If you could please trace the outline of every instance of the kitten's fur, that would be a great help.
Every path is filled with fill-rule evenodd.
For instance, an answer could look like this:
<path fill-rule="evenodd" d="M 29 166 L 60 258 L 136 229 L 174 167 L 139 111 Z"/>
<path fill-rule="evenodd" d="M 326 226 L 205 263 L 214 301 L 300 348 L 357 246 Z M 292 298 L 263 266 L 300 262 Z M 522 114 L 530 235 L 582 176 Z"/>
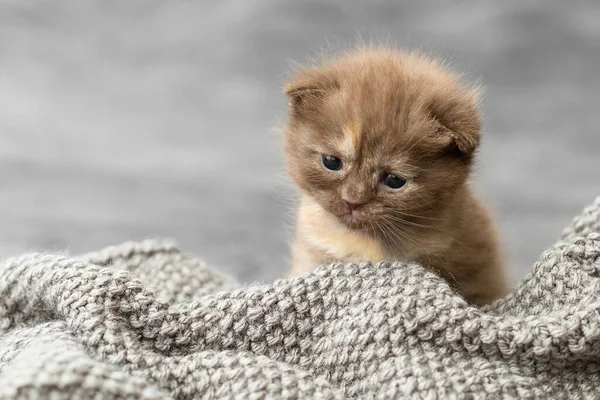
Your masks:
<path fill-rule="evenodd" d="M 448 71 L 438 62 L 415 53 L 402 53 L 386 49 L 361 48 L 330 60 L 317 67 L 299 68 L 284 89 L 288 97 L 290 116 L 284 134 L 289 174 L 301 192 L 295 240 L 292 245 L 293 266 L 290 275 L 297 275 L 329 262 L 367 260 L 373 262 L 388 260 L 414 261 L 432 268 L 451 283 L 472 303 L 485 304 L 505 293 L 506 287 L 496 232 L 487 210 L 472 193 L 468 181 L 481 134 L 477 92 L 461 83 L 456 75 Z M 392 173 L 408 180 L 403 188 L 395 191 L 380 185 L 383 173 Z M 322 155 L 332 155 L 342 160 L 342 170 L 338 172 L 327 170 L 322 163 Z M 351 213 L 346 202 L 362 204 Z"/>

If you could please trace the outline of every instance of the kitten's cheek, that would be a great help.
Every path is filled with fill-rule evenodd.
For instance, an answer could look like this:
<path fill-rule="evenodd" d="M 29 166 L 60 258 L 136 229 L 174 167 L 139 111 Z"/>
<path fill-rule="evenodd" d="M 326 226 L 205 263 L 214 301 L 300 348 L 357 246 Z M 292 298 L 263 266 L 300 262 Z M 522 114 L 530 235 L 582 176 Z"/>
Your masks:
<path fill-rule="evenodd" d="M 333 200 L 332 199 L 333 194 L 329 193 L 325 193 L 319 192 L 315 198 L 320 205 L 324 209 L 328 212 L 334 215 L 339 215 L 343 213 L 343 210 L 340 204 Z"/>

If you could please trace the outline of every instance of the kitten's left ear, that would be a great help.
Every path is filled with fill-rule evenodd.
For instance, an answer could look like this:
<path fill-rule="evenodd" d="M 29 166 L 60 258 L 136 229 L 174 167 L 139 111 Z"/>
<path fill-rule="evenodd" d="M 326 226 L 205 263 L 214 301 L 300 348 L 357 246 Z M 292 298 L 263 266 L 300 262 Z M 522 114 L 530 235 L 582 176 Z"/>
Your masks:
<path fill-rule="evenodd" d="M 338 87 L 336 80 L 315 69 L 309 68 L 305 68 L 298 71 L 289 83 L 284 86 L 283 91 L 287 95 L 290 108 L 293 111 L 299 112 L 311 110 L 316 110 L 325 96 L 330 92 Z"/>
<path fill-rule="evenodd" d="M 438 126 L 437 134 L 440 139 L 460 154 L 468 157 L 472 156 L 478 147 L 481 139 L 481 131 L 482 125 L 478 106 L 479 102 L 479 91 L 473 90 L 457 95 L 444 97 L 442 100 L 434 101 L 430 104 L 429 109 L 430 114 Z"/>

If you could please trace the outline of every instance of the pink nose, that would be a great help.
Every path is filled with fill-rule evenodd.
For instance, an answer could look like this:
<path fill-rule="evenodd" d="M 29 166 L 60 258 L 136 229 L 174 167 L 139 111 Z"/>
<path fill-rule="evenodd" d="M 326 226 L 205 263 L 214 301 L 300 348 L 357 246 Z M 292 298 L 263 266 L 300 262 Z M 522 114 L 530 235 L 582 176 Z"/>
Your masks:
<path fill-rule="evenodd" d="M 351 212 L 365 204 L 363 203 L 355 203 L 347 201 L 344 201 L 345 204 L 348 210 L 349 211 Z"/>

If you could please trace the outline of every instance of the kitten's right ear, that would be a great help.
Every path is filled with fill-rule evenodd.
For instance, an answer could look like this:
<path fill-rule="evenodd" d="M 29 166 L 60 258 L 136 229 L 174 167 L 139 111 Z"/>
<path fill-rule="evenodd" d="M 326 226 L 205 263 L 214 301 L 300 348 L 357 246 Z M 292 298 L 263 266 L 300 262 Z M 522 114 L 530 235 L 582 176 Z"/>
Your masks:
<path fill-rule="evenodd" d="M 312 110 L 317 110 L 323 99 L 327 94 L 339 87 L 335 80 L 314 69 L 304 69 L 297 72 L 291 81 L 284 86 L 283 90 L 288 99 L 288 104 L 291 110 L 297 112 Z"/>
<path fill-rule="evenodd" d="M 446 145 L 446 150 L 465 158 L 470 158 L 474 154 L 478 147 L 481 139 L 481 131 L 482 125 L 478 107 L 479 99 L 479 93 L 475 90 L 470 90 L 457 93 L 432 100 L 429 106 L 429 114 L 438 127 L 436 134 L 440 141 Z"/>

